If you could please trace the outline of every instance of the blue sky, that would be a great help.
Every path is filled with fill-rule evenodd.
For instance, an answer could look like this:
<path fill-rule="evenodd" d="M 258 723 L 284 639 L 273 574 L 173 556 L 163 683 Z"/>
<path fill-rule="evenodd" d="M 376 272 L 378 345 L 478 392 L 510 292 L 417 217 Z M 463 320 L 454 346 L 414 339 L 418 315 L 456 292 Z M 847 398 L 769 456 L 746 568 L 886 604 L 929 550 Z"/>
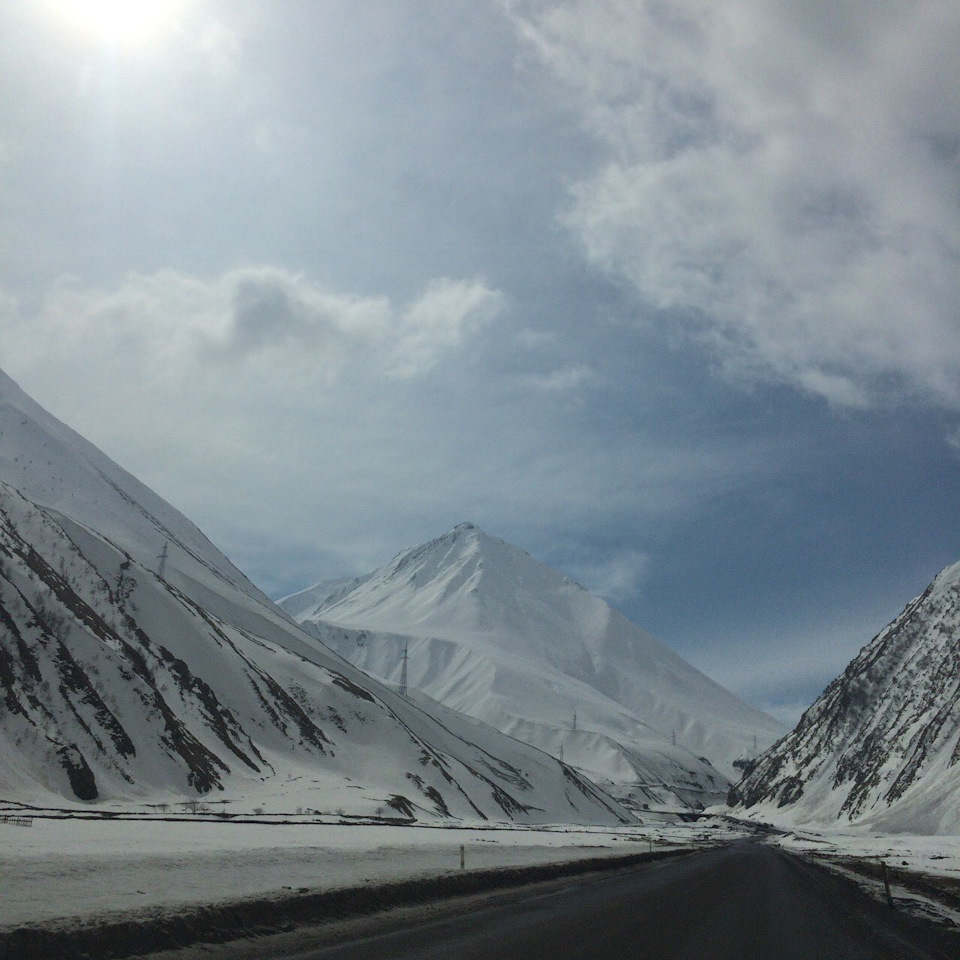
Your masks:
<path fill-rule="evenodd" d="M 0 365 L 37 399 L 188 514 L 264 588 L 278 596 L 327 577 L 363 572 L 467 519 L 576 577 L 748 700 L 791 719 L 941 567 L 960 558 L 960 138 L 960 14 L 947 0 L 871 4 L 733 0 L 720 6 L 696 0 L 321 0 L 145 0 L 153 19 L 121 31 L 109 0 L 0 2 Z"/>

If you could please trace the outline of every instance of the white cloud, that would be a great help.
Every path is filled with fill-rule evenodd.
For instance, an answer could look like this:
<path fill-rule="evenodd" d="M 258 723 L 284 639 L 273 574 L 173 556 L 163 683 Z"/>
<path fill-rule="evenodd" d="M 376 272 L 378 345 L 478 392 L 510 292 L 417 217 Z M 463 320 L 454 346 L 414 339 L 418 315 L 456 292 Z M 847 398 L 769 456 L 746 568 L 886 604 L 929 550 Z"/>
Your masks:
<path fill-rule="evenodd" d="M 593 593 L 600 596 L 614 604 L 635 599 L 649 570 L 650 558 L 645 552 L 634 549 L 621 549 L 608 556 L 599 556 L 595 559 L 587 562 L 565 567 L 572 577 Z"/>
<path fill-rule="evenodd" d="M 207 58 L 210 72 L 219 79 L 231 79 L 237 71 L 241 52 L 241 44 L 236 34 L 223 23 L 211 16 L 198 17 L 196 22 L 185 24 L 182 30 L 183 35 L 191 40 L 195 50 Z"/>
<path fill-rule="evenodd" d="M 64 279 L 33 312 L 11 300 L 1 302 L 0 351 L 3 367 L 26 391 L 187 514 L 268 589 L 291 590 L 325 576 L 365 570 L 405 547 L 468 518 L 531 548 L 551 549 L 557 533 L 580 540 L 641 515 L 652 523 L 768 471 L 777 458 L 760 443 L 723 440 L 668 444 L 658 437 L 597 431 L 592 417 L 571 417 L 555 392 L 586 377 L 574 365 L 538 394 L 514 389 L 528 374 L 522 363 L 542 364 L 505 337 L 501 295 L 478 280 L 435 280 L 407 304 L 329 291 L 303 277 L 276 268 L 250 267 L 207 280 L 173 271 L 131 276 L 113 290 L 98 290 Z M 583 579 L 612 598 L 627 596 L 641 583 L 645 557 L 633 553 L 591 561 Z M 510 374 L 490 359 L 508 353 Z M 314 568 L 321 554 L 328 568 Z"/>
<path fill-rule="evenodd" d="M 57 284 L 36 316 L 16 319 L 6 331 L 11 353 L 41 350 L 46 363 L 57 363 L 57 355 L 91 359 L 116 356 L 118 363 L 139 368 L 151 379 L 178 370 L 184 379 L 208 373 L 211 364 L 229 364 L 283 376 L 283 370 L 312 370 L 311 380 L 329 385 L 360 362 L 367 372 L 406 378 L 426 373 L 496 317 L 502 297 L 480 281 L 436 280 L 412 303 L 400 308 L 385 297 L 360 297 L 331 292 L 281 268 L 260 267 L 235 270 L 209 281 L 167 269 L 151 275 L 132 274 L 113 291 L 87 289 L 68 279 Z"/>
<path fill-rule="evenodd" d="M 534 0 L 507 4 L 521 34 L 540 58 L 576 92 L 588 125 L 606 149 L 605 165 L 575 186 L 564 218 L 594 265 L 629 282 L 645 302 L 672 317 L 685 316 L 729 376 L 781 380 L 841 405 L 859 406 L 913 393 L 946 405 L 960 405 L 960 293 L 960 204 L 955 187 L 960 123 L 960 11 L 941 0 L 871 6 L 759 0 L 648 2 L 629 0 Z"/>
<path fill-rule="evenodd" d="M 431 282 L 422 296 L 408 307 L 399 318 L 400 335 L 392 352 L 390 371 L 397 376 L 410 377 L 431 369 L 444 351 L 458 347 L 494 317 L 502 307 L 502 296 L 478 280 L 467 282 L 442 279 Z"/>
<path fill-rule="evenodd" d="M 234 270 L 216 279 L 203 279 L 168 270 L 149 275 L 130 275 L 116 290 L 91 290 L 71 280 L 61 281 L 32 315 L 9 298 L 1 298 L 0 349 L 4 369 L 38 400 L 202 524 L 215 538 L 282 543 L 291 552 L 306 546 L 349 553 L 359 528 L 377 526 L 371 516 L 388 514 L 401 502 L 429 496 L 439 481 L 422 479 L 421 471 L 438 473 L 435 433 L 423 426 L 437 413 L 418 407 L 418 382 L 455 360 L 498 314 L 500 295 L 479 281 L 437 280 L 409 304 L 398 306 L 385 297 L 361 297 L 332 292 L 285 270 L 262 267 Z"/>
<path fill-rule="evenodd" d="M 583 364 L 570 364 L 551 371 L 545 374 L 532 374 L 524 376 L 521 380 L 524 384 L 537 390 L 549 393 L 565 393 L 575 390 L 582 385 L 598 380 L 597 373 L 590 367 Z"/>

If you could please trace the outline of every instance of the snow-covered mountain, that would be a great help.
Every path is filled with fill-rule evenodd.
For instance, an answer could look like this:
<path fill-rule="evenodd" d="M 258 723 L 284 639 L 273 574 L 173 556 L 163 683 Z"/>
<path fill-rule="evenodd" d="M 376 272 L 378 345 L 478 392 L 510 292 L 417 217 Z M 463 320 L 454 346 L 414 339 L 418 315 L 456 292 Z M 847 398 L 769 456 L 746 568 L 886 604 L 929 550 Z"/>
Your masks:
<path fill-rule="evenodd" d="M 710 805 L 723 797 L 734 760 L 769 744 L 784 731 L 778 722 L 749 706 L 693 668 L 679 656 L 570 579 L 534 560 L 530 555 L 466 523 L 427 544 L 403 552 L 385 566 L 349 584 L 328 581 L 279 602 L 327 645 L 371 674 L 398 684 L 406 648 L 409 686 L 558 756 L 634 805 Z"/>
<path fill-rule="evenodd" d="M 731 792 L 730 803 L 759 816 L 767 815 L 802 823 L 852 822 L 890 832 L 960 833 L 960 562 L 942 571 L 929 588 L 868 644 L 802 717 L 797 727 L 764 755 Z"/>
<path fill-rule="evenodd" d="M 25 802 L 120 799 L 156 803 L 203 797 L 278 810 L 306 809 L 353 814 L 613 823 L 629 817 L 610 797 L 548 755 L 451 711 L 398 696 L 318 644 L 258 590 L 184 516 L 27 397 L 9 378 L 0 372 L 0 771 L 0 797 Z"/>

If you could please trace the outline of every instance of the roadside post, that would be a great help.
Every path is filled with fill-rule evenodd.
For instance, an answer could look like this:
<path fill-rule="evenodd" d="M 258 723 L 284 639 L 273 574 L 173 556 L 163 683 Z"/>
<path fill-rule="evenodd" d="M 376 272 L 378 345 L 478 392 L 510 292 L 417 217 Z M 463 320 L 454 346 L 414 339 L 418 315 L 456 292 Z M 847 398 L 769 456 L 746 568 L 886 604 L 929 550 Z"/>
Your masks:
<path fill-rule="evenodd" d="M 892 909 L 894 908 L 894 903 L 891 892 L 888 869 L 885 861 L 881 860 L 882 873 L 888 907 Z"/>

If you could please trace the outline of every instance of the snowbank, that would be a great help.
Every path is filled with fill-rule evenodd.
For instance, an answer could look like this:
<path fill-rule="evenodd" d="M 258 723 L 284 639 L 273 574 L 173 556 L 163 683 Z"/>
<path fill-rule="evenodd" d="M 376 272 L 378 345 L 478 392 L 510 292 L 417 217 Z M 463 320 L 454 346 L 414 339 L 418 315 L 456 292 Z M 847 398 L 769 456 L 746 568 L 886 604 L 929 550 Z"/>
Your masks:
<path fill-rule="evenodd" d="M 718 826 L 666 825 L 628 828 L 617 831 L 565 826 L 530 829 L 453 828 L 349 825 L 309 822 L 245 823 L 189 820 L 34 819 L 30 829 L 0 822 L 0 869 L 6 890 L 0 904 L 0 929 L 39 923 L 94 923 L 118 912 L 174 910 L 191 904 L 214 903 L 299 890 L 319 891 L 431 876 L 460 870 L 460 845 L 465 847 L 466 869 L 533 865 L 674 848 L 702 840 L 726 839 L 730 831 Z"/>

